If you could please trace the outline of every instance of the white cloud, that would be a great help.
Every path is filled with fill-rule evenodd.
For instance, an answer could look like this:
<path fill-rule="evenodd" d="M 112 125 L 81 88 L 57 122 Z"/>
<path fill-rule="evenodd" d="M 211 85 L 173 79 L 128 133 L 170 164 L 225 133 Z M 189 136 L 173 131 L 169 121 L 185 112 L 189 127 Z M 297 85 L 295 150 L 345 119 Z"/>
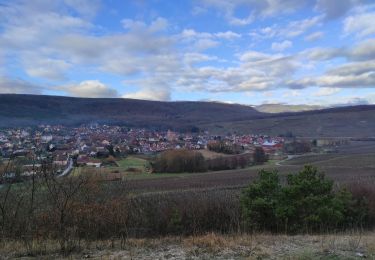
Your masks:
<path fill-rule="evenodd" d="M 307 32 L 311 29 L 322 25 L 322 16 L 313 16 L 315 17 L 308 18 L 301 20 L 290 21 L 288 24 L 283 26 L 276 24 L 253 31 L 249 34 L 256 39 L 268 39 L 277 37 L 282 39 L 287 38 L 293 38 L 301 35 Z"/>
<path fill-rule="evenodd" d="M 360 42 L 353 47 L 352 48 L 348 53 L 348 57 L 351 59 L 356 60 L 368 60 L 375 59 L 375 37 L 374 39 L 370 39 Z"/>
<path fill-rule="evenodd" d="M 314 86 L 324 87 L 328 88 L 332 87 L 337 88 L 358 88 L 375 87 L 375 61 L 370 61 L 364 62 L 355 62 L 349 63 L 339 66 L 327 71 L 323 75 L 314 77 L 305 77 L 298 80 L 288 80 L 286 83 L 289 87 L 294 88 L 304 88 Z"/>
<path fill-rule="evenodd" d="M 330 96 L 335 94 L 339 92 L 340 92 L 340 88 L 319 88 L 319 89 L 315 94 L 314 92 L 314 96 L 320 97 L 325 96 Z"/>
<path fill-rule="evenodd" d="M 345 58 L 349 60 L 355 60 L 353 61 L 362 60 L 368 60 L 375 59 L 375 39 L 368 39 L 358 43 L 350 48 L 339 47 L 337 48 L 319 48 L 307 49 L 301 52 L 301 56 L 305 56 L 312 60 L 330 60 L 336 58 Z"/>
<path fill-rule="evenodd" d="M 29 4 L 29 1 L 0 6 L 0 14 L 2 21 L 0 35 L 0 48 L 6 55 L 7 59 L 18 62 L 29 76 L 54 80 L 60 80 L 66 78 L 66 73 L 69 69 L 80 66 L 85 66 L 93 71 L 99 71 L 114 73 L 124 76 L 129 75 L 162 73 L 178 67 L 177 52 L 173 49 L 174 39 L 166 35 L 165 31 L 169 25 L 166 19 L 159 17 L 153 20 L 148 24 L 135 20 L 123 20 L 122 23 L 127 31 L 109 34 L 91 33 L 97 29 L 93 25 L 80 17 L 71 14 L 72 8 L 80 13 L 85 11 L 88 1 L 80 0 L 73 0 L 62 7 L 60 2 L 49 1 L 42 5 L 35 4 Z"/>
<path fill-rule="evenodd" d="M 157 88 L 155 89 L 150 89 L 146 88 L 137 92 L 131 93 L 129 93 L 122 96 L 125 98 L 137 99 L 148 100 L 162 101 L 166 101 L 170 100 L 170 93 L 168 90 L 164 89 Z"/>
<path fill-rule="evenodd" d="M 135 20 L 129 19 L 124 19 L 121 21 L 124 28 L 132 31 L 139 32 L 148 32 L 153 33 L 162 31 L 166 30 L 168 26 L 168 22 L 165 18 L 159 17 L 154 20 L 148 25 L 142 21 Z"/>
<path fill-rule="evenodd" d="M 242 37 L 241 34 L 236 33 L 232 31 L 218 32 L 214 33 L 202 32 L 198 32 L 193 29 L 184 29 L 176 38 L 181 41 L 179 42 L 188 46 L 189 51 L 204 51 L 204 50 L 216 47 L 222 43 L 222 40 L 232 40 L 237 39 Z"/>
<path fill-rule="evenodd" d="M 280 86 L 283 80 L 293 75 L 298 66 L 298 64 L 292 56 L 272 55 L 253 51 L 249 51 L 238 56 L 239 61 L 237 66 L 221 68 L 210 66 L 185 68 L 179 75 L 174 83 L 175 86 L 186 91 L 207 91 L 215 93 L 218 92 L 239 92 L 260 91 L 271 90 Z"/>
<path fill-rule="evenodd" d="M 185 29 L 180 33 L 179 37 L 183 40 L 190 40 L 188 41 L 207 39 L 213 40 L 214 39 L 219 39 L 232 40 L 236 39 L 241 38 L 241 34 L 236 33 L 232 31 L 218 32 L 214 33 L 202 32 L 198 32 L 193 29 Z"/>
<path fill-rule="evenodd" d="M 318 32 L 314 32 L 308 35 L 304 38 L 305 40 L 311 42 L 321 39 L 324 35 L 324 33 L 320 31 L 316 31 Z"/>
<path fill-rule="evenodd" d="M 372 12 L 368 13 L 364 13 L 352 15 L 348 17 L 344 20 L 344 33 L 348 35 L 349 34 L 353 34 L 357 36 L 358 37 L 363 37 L 373 35 L 375 34 L 375 23 L 374 25 L 375 17 L 375 12 Z"/>
<path fill-rule="evenodd" d="M 294 44 L 290 41 L 286 40 L 282 42 L 276 42 L 272 43 L 271 49 L 275 51 L 284 51 L 284 50 L 292 47 L 293 45 Z"/>
<path fill-rule="evenodd" d="M 301 56 L 308 57 L 308 59 L 313 60 L 328 60 L 333 59 L 338 57 L 342 57 L 346 55 L 347 50 L 343 48 L 321 48 L 317 47 L 319 48 L 307 49 L 301 52 Z"/>
<path fill-rule="evenodd" d="M 303 20 L 290 22 L 285 30 L 286 36 L 289 37 L 293 37 L 298 36 L 304 33 L 311 28 L 312 28 L 321 24 L 322 18 L 321 16 L 314 16 L 316 17 L 308 18 Z"/>
<path fill-rule="evenodd" d="M 200 39 L 196 41 L 193 48 L 194 49 L 201 51 L 218 46 L 219 44 L 219 42 L 214 40 L 208 39 Z"/>
<path fill-rule="evenodd" d="M 197 52 L 194 52 L 190 53 L 185 53 L 184 56 L 184 63 L 190 66 L 194 64 L 207 61 L 218 60 L 218 57 L 214 56 L 211 56 Z"/>
<path fill-rule="evenodd" d="M 66 92 L 71 96 L 79 97 L 100 98 L 100 97 L 105 98 L 111 98 L 119 96 L 116 90 L 109 87 L 103 83 L 98 80 L 87 80 L 77 84 L 72 84 L 65 86 L 57 87 L 56 89 L 65 91 Z"/>
<path fill-rule="evenodd" d="M 101 6 L 101 4 L 100 0 L 64 0 L 65 4 L 73 9 L 80 14 L 86 17 L 90 18 L 95 17 Z"/>
<path fill-rule="evenodd" d="M 358 3 L 362 1 L 358 0 L 318 0 L 315 6 L 316 10 L 323 12 L 325 16 L 325 19 L 330 20 L 339 18 L 343 16 Z"/>
<path fill-rule="evenodd" d="M 60 80 L 65 79 L 64 73 L 72 66 L 65 61 L 60 59 L 53 59 L 45 57 L 40 57 L 37 55 L 30 53 L 22 56 L 22 62 L 25 67 L 25 71 L 29 76 L 52 80 Z"/>
<path fill-rule="evenodd" d="M 0 5 L 0 15 L 1 19 L 0 28 L 0 47 L 6 55 L 6 59 L 19 62 L 23 65 L 27 75 L 38 77 L 45 77 L 51 79 L 60 79 L 64 77 L 64 74 L 69 67 L 68 63 L 64 58 L 59 57 L 61 52 L 53 46 L 53 41 L 57 38 L 68 33 L 81 33 L 92 28 L 92 24 L 81 18 L 72 16 L 65 14 L 58 1 L 16 1 L 6 5 Z M 61 12 L 54 12 L 61 7 Z"/>
<path fill-rule="evenodd" d="M 373 78 L 375 75 L 375 60 L 371 60 L 373 61 L 369 61 L 353 62 L 344 64 L 333 68 L 329 70 L 328 69 L 328 74 L 335 75 L 343 76 L 356 75 L 368 74 L 372 76 Z"/>
<path fill-rule="evenodd" d="M 252 62 L 259 61 L 272 58 L 272 57 L 276 57 L 278 56 L 273 56 L 265 53 L 253 51 L 248 51 L 244 53 L 239 57 L 240 61 L 247 61 Z"/>
<path fill-rule="evenodd" d="M 28 9 L 24 8 L 15 8 L 8 13 L 4 10 L 0 11 L 0 16 L 3 12 L 4 16 L 9 16 L 9 23 L 4 26 L 4 31 L 0 37 L 0 47 L 20 51 L 25 50 L 29 50 L 30 46 L 37 46 L 41 47 L 47 45 L 56 37 L 69 32 L 80 32 L 90 27 L 90 23 L 76 17 L 66 16 L 52 12 L 46 13 L 36 13 L 32 15 L 28 14 Z M 19 17 L 21 19 L 15 19 L 15 17 Z"/>
<path fill-rule="evenodd" d="M 237 33 L 235 33 L 231 31 L 227 31 L 225 32 L 221 32 L 215 33 L 215 36 L 219 38 L 228 39 L 226 40 L 231 40 L 239 38 L 241 38 L 241 35 Z"/>
<path fill-rule="evenodd" d="M 242 26 L 247 25 L 251 23 L 258 17 L 268 17 L 277 15 L 294 11 L 308 3 L 308 1 L 294 0 L 233 0 L 229 1 L 225 0 L 203 0 L 199 3 L 205 7 L 211 7 L 215 9 L 227 20 L 229 24 L 233 25 Z M 248 14 L 243 17 L 236 16 L 236 11 L 239 9 L 245 10 Z"/>
<path fill-rule="evenodd" d="M 125 19 L 121 20 L 122 28 L 115 31 L 108 31 L 104 28 L 93 25 L 89 17 L 96 16 L 97 6 L 90 10 L 89 1 L 84 0 L 38 1 L 34 4 L 22 0 L 20 5 L 11 3 L 0 7 L 0 57 L 6 65 L 18 66 L 31 77 L 53 80 L 65 80 L 73 69 L 86 69 L 88 74 L 101 73 L 114 74 L 124 79 L 124 83 L 141 90 L 124 95 L 128 97 L 159 100 L 170 100 L 172 91 L 187 92 L 191 91 L 218 92 L 272 91 L 278 88 L 291 87 L 290 93 L 298 93 L 294 89 L 310 86 L 320 86 L 326 88 L 323 92 L 327 93 L 337 88 L 361 87 L 374 87 L 374 68 L 371 59 L 375 59 L 375 39 L 365 40 L 351 47 L 323 48 L 315 48 L 288 56 L 279 54 L 252 51 L 250 47 L 244 51 L 241 47 L 234 46 L 235 41 L 243 37 L 243 42 L 247 41 L 246 36 L 232 30 L 211 32 L 201 32 L 193 29 L 176 27 L 164 18 L 160 17 L 145 21 L 141 20 Z M 290 0 L 285 1 L 273 0 L 204 0 L 205 11 L 214 6 L 231 24 L 247 24 L 254 18 L 260 19 L 294 10 L 308 1 Z M 277 24 L 254 31 L 253 34 L 263 39 L 275 38 L 272 50 L 281 52 L 293 46 L 291 38 L 299 36 L 308 41 L 312 41 L 322 37 L 323 33 L 315 30 L 325 21 L 323 15 L 319 14 L 305 19 L 293 21 L 287 20 L 285 25 Z M 101 96 L 112 97 L 122 95 L 112 88 L 99 81 L 92 80 L 66 86 L 60 89 L 71 95 L 97 97 Z M 368 36 L 368 19 L 359 17 L 364 12 L 350 12 L 350 17 L 346 19 L 348 33 Z M 233 47 L 234 57 L 230 62 L 222 62 L 222 52 L 217 52 L 218 57 L 207 54 L 206 50 L 228 43 Z M 25 89 L 25 92 L 39 93 L 43 90 L 19 81 L 15 85 L 18 90 Z M 334 15 L 322 7 L 324 1 L 320 1 L 319 10 L 333 19 Z M 246 13 L 241 17 L 235 16 L 239 8 Z M 359 16 L 358 23 L 349 19 Z M 9 92 L 9 83 L 3 89 Z"/>
<path fill-rule="evenodd" d="M 18 79 L 13 79 L 3 76 L 0 75 L 0 93 L 4 93 L 23 94 L 41 94 L 43 88 L 34 84 Z"/>

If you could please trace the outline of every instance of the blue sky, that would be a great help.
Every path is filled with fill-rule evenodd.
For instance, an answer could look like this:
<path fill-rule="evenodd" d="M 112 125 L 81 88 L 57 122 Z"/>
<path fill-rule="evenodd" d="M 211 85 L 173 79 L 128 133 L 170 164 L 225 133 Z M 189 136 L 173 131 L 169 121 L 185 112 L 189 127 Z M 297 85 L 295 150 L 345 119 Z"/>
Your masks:
<path fill-rule="evenodd" d="M 327 106 L 349 104 L 375 104 L 375 2 L 363 0 L 183 0 L 107 0 L 20 0 L 8 1 L 0 0 L 0 93 L 20 93 L 58 95 L 82 97 L 119 97 L 169 101 L 190 100 L 219 101 L 255 105 L 270 103 L 322 105 Z"/>

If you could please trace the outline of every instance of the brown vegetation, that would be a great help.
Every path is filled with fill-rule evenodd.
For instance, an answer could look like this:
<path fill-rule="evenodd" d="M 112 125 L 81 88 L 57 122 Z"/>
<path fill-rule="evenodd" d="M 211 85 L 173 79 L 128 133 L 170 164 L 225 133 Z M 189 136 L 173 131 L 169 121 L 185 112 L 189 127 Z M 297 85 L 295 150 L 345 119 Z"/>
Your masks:
<path fill-rule="evenodd" d="M 172 236 L 156 238 L 129 238 L 125 247 L 121 247 L 121 240 L 81 241 L 82 252 L 72 252 L 66 259 L 80 259 L 84 258 L 105 259 L 222 259 L 337 259 L 351 259 L 362 258 L 373 259 L 375 255 L 375 234 L 371 232 L 336 233 L 321 235 L 301 235 L 293 236 L 262 234 L 254 234 L 250 235 L 244 234 L 227 235 L 215 233 L 208 233 L 203 235 L 182 237 L 178 236 Z M 43 259 L 65 259 L 60 253 L 58 242 L 54 240 L 42 241 L 34 241 L 31 251 L 26 249 L 20 241 L 8 240 L 2 242 L 0 249 L 0 258 L 9 259 L 30 256 L 44 256 Z"/>
<path fill-rule="evenodd" d="M 159 173 L 181 173 L 186 172 L 193 173 L 209 171 L 229 170 L 231 169 L 244 168 L 249 165 L 251 161 L 250 154 L 241 154 L 229 156 L 224 156 L 214 157 L 210 159 L 205 160 L 204 156 L 198 151 L 184 150 L 172 150 L 161 153 L 152 164 L 153 171 Z"/>
<path fill-rule="evenodd" d="M 217 141 L 213 142 L 209 142 L 207 146 L 208 150 L 213 151 L 218 153 L 229 154 L 238 154 L 243 150 L 241 147 L 241 146 L 234 144 L 229 144 L 223 141 Z"/>
<path fill-rule="evenodd" d="M 187 150 L 170 150 L 164 152 L 158 156 L 156 160 L 153 162 L 152 167 L 155 172 L 177 173 L 182 172 L 201 172 L 206 171 L 206 167 L 203 155 L 199 152 Z"/>
<path fill-rule="evenodd" d="M 369 219 L 367 220 L 370 224 L 375 225 L 375 189 L 373 184 L 365 183 L 352 183 L 348 185 L 348 189 L 358 201 L 363 201 L 364 205 L 368 208 L 368 215 Z"/>
<path fill-rule="evenodd" d="M 50 167 L 44 167 L 31 178 L 20 183 L 4 183 L 0 190 L 0 229 L 0 240 L 21 239 L 27 249 L 32 247 L 35 241 L 44 240 L 50 238 L 58 241 L 62 252 L 66 253 L 75 249 L 82 239 L 101 239 L 114 237 L 125 239 L 126 216 L 124 213 L 127 206 L 125 194 L 126 190 L 120 182 L 116 183 L 118 188 L 113 190 L 115 196 L 102 188 L 101 184 L 94 178 L 89 178 L 85 176 L 59 178 Z"/>
<path fill-rule="evenodd" d="M 217 245 L 227 244 L 221 237 L 216 238 L 206 234 L 215 233 L 236 234 L 244 231 L 243 220 L 239 203 L 240 188 L 255 178 L 259 168 L 190 175 L 185 178 L 171 178 L 122 182 L 104 182 L 89 173 L 76 177 L 57 178 L 50 167 L 44 167 L 34 178 L 22 183 L 8 183 L 0 188 L 0 219 L 2 250 L 6 250 L 8 240 L 23 245 L 20 250 L 32 255 L 48 253 L 49 247 L 58 247 L 65 253 L 80 251 L 91 241 L 100 244 L 105 241 L 125 248 L 127 239 L 175 235 L 194 236 L 190 238 L 205 235 L 202 239 L 210 241 L 201 242 L 202 247 L 212 248 L 214 253 Z M 353 193 L 354 197 L 366 202 L 369 210 L 368 224 L 375 224 L 374 190 L 373 185 L 363 185 L 373 178 L 373 168 L 367 167 L 369 171 L 364 173 L 359 171 L 353 177 L 353 169 L 338 170 L 327 175 L 341 183 L 357 182 L 347 188 Z M 280 169 L 282 174 L 294 172 L 299 166 L 287 167 L 283 165 Z M 193 243 L 189 239 L 184 243 Z"/>

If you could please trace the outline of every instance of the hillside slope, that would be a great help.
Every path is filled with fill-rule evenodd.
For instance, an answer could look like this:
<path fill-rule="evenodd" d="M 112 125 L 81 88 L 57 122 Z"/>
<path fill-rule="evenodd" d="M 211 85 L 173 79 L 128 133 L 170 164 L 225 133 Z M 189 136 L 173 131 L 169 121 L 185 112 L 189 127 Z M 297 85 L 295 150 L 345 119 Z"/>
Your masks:
<path fill-rule="evenodd" d="M 320 106 L 314 105 L 295 105 L 277 104 L 264 104 L 253 107 L 257 110 L 257 111 L 265 113 L 277 113 L 294 112 L 298 112 L 309 111 L 321 109 L 325 108 Z"/>
<path fill-rule="evenodd" d="M 171 129 L 185 131 L 197 127 L 219 133 L 235 132 L 242 133 L 260 133 L 276 135 L 290 133 L 299 136 L 334 136 L 357 137 L 375 137 L 375 106 L 355 106 L 325 109 L 301 112 L 279 113 L 262 113 L 249 106 L 211 102 L 164 102 L 127 99 L 114 99 L 102 98 L 98 99 L 32 95 L 0 94 L 0 127 L 37 125 L 41 123 L 75 125 L 93 122 L 124 125 L 132 127 L 147 127 L 163 129 Z"/>
<path fill-rule="evenodd" d="M 274 135 L 287 134 L 291 133 L 296 136 L 313 137 L 375 137 L 375 105 L 364 105 L 362 106 L 353 106 L 327 109 L 294 113 L 282 113 L 269 115 L 266 117 L 235 122 L 210 124 L 202 126 L 218 132 L 225 128 L 228 131 L 259 133 Z"/>
<path fill-rule="evenodd" d="M 49 96 L 4 94 L 0 96 L 0 126 L 34 125 L 43 123 L 60 124 L 76 124 L 96 122 L 105 123 L 117 123 L 130 126 L 172 128 L 182 128 L 196 125 L 201 123 L 224 122 L 250 119 L 264 116 L 263 114 L 248 106 L 234 105 L 210 102 L 161 102 L 119 98 L 115 99 L 102 98 L 97 99 Z"/>

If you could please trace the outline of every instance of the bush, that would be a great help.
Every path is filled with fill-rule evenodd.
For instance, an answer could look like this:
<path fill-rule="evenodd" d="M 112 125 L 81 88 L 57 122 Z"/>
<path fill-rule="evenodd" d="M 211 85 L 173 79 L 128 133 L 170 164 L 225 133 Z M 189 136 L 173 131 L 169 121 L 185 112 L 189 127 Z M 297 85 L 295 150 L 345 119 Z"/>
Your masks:
<path fill-rule="evenodd" d="M 354 205 L 358 210 L 358 208 L 362 209 L 362 215 L 363 221 L 361 221 L 361 223 L 365 223 L 369 226 L 371 227 L 375 225 L 375 188 L 373 184 L 369 183 L 365 184 L 366 183 L 353 183 L 348 186 L 348 189 L 351 193 L 352 194 L 355 201 L 355 205 Z"/>
<path fill-rule="evenodd" d="M 351 199 L 341 190 L 340 196 L 333 193 L 333 181 L 327 180 L 323 174 L 318 172 L 316 168 L 307 165 L 302 171 L 295 175 L 289 175 L 287 181 L 288 185 L 282 188 L 279 201 L 279 205 L 276 211 L 277 217 L 284 226 L 287 231 L 296 232 L 301 231 L 306 232 L 310 230 L 317 230 L 320 228 L 333 228 L 344 222 L 345 216 L 345 207 L 347 203 L 346 199 Z"/>
<path fill-rule="evenodd" d="M 353 199 L 351 193 L 343 189 L 335 193 L 333 190 L 333 181 L 327 180 L 323 174 L 318 172 L 317 169 L 311 166 L 305 166 L 305 168 L 297 174 L 290 174 L 287 178 L 287 184 L 282 187 L 277 173 L 262 171 L 259 174 L 259 179 L 247 187 L 243 192 L 241 198 L 241 204 L 245 220 L 251 230 L 255 230 L 284 231 L 289 233 L 331 230 L 350 227 L 363 221 L 365 212 L 363 207 L 359 207 Z"/>
<path fill-rule="evenodd" d="M 277 223 L 276 215 L 275 214 L 279 197 L 280 195 L 281 187 L 279 181 L 279 175 L 275 172 L 269 172 L 262 170 L 259 174 L 259 179 L 247 187 L 243 192 L 241 198 L 241 202 L 245 219 L 246 225 L 252 229 L 262 230 L 269 228 L 274 229 L 273 225 Z"/>
<path fill-rule="evenodd" d="M 205 234 L 210 232 L 229 233 L 240 230 L 241 217 L 239 203 L 238 193 L 231 190 L 220 190 L 198 191 L 189 190 L 191 191 L 182 191 L 170 192 L 140 196 L 130 199 L 129 212 L 129 220 L 128 224 L 130 236 L 141 237 L 171 235 L 186 235 Z"/>

